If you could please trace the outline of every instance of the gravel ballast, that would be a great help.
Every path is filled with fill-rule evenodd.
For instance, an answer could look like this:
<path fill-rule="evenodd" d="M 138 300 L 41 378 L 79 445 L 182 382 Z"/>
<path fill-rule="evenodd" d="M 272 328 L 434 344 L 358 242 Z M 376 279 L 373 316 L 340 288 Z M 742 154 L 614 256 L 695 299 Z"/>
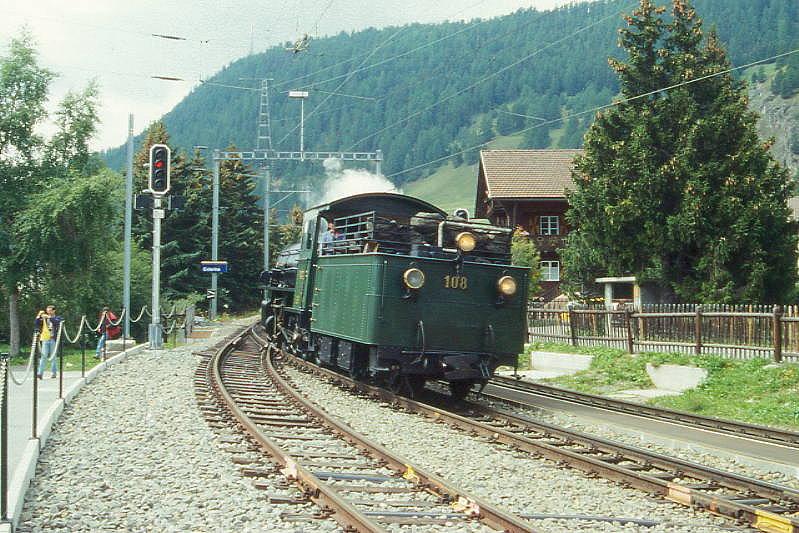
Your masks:
<path fill-rule="evenodd" d="M 169 351 L 142 351 L 102 372 L 95 381 L 85 387 L 64 411 L 40 457 L 35 478 L 28 491 L 20 523 L 20 530 L 37 532 L 158 531 L 316 532 L 341 530 L 333 521 L 281 518 L 285 514 L 311 514 L 317 510 L 313 505 L 270 504 L 267 496 L 288 493 L 279 476 L 258 479 L 269 486 L 265 491 L 253 488 L 252 479 L 244 478 L 225 450 L 232 445 L 220 441 L 202 418 L 195 401 L 193 375 L 200 359 L 191 353 L 212 345 L 239 325 L 227 326 L 211 338 Z"/>
<path fill-rule="evenodd" d="M 506 409 L 527 417 L 563 428 L 603 437 L 617 442 L 690 461 L 714 468 L 765 481 L 799 489 L 799 478 L 791 476 L 779 471 L 769 469 L 762 460 L 756 465 L 746 461 L 745 457 L 736 457 L 730 452 L 712 451 L 702 446 L 694 446 L 673 441 L 673 446 L 664 446 L 648 439 L 646 435 L 609 424 L 592 424 L 584 418 L 577 417 L 565 412 L 539 409 L 535 408 L 523 409 L 516 407 L 509 407 L 501 402 L 496 402 L 496 406 Z"/>
<path fill-rule="evenodd" d="M 561 467 L 550 461 L 540 460 L 434 422 L 417 415 L 397 411 L 386 405 L 352 395 L 315 377 L 290 369 L 289 373 L 302 392 L 344 422 L 398 454 L 441 476 L 455 485 L 517 514 L 550 515 L 581 515 L 652 520 L 659 524 L 650 526 L 567 519 L 534 520 L 533 524 L 538 530 L 550 532 L 595 531 L 687 532 L 695 533 L 740 530 L 732 521 L 648 496 L 640 491 L 625 488 L 602 479 L 591 479 L 574 470 Z"/>

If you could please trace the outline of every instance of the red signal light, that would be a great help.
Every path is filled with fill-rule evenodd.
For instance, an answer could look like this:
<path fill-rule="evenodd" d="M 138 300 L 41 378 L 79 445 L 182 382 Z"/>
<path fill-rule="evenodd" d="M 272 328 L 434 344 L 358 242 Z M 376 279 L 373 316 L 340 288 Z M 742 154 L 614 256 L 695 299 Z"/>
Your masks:
<path fill-rule="evenodd" d="M 160 144 L 156 144 L 150 147 L 150 167 L 148 181 L 148 189 L 156 195 L 162 195 L 167 193 L 170 188 L 170 178 L 169 174 L 170 166 L 170 151 L 167 145 Z"/>

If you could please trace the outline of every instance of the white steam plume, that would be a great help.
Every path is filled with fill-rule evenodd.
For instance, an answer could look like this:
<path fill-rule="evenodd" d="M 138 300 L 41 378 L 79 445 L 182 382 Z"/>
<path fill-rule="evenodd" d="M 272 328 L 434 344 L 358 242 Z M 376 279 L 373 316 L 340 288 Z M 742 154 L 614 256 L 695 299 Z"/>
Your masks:
<path fill-rule="evenodd" d="M 323 162 L 326 175 L 326 180 L 314 204 L 327 203 L 345 197 L 358 194 L 377 192 L 392 192 L 397 193 L 401 192 L 384 176 L 372 173 L 364 169 L 344 169 L 341 161 L 337 159 L 328 159 Z"/>

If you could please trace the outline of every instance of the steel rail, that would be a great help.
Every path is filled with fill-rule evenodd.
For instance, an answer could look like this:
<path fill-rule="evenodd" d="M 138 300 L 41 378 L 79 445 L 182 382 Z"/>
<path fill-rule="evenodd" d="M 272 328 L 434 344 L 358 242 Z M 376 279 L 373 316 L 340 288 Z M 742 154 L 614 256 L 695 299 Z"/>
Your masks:
<path fill-rule="evenodd" d="M 584 472 L 622 483 L 684 505 L 702 508 L 713 513 L 745 522 L 763 531 L 775 533 L 799 533 L 799 491 L 794 489 L 722 471 L 697 464 L 546 424 L 477 404 L 462 402 L 474 415 L 500 422 L 500 426 L 487 424 L 482 421 L 399 396 L 384 389 L 353 380 L 340 374 L 317 366 L 292 356 L 291 363 L 357 391 L 473 433 L 532 454 L 565 463 Z M 733 491 L 734 494 L 713 494 L 717 490 Z M 687 483 L 682 477 L 694 478 Z M 535 435 L 524 434 L 529 430 Z"/>
<path fill-rule="evenodd" d="M 371 520 L 343 498 L 325 483 L 297 462 L 274 442 L 261 432 L 255 423 L 237 406 L 236 402 L 226 388 L 222 378 L 222 365 L 225 359 L 244 339 L 246 332 L 233 339 L 217 352 L 209 366 L 213 379 L 212 383 L 224 401 L 225 405 L 238 422 L 263 450 L 273 457 L 276 462 L 284 469 L 284 474 L 299 485 L 315 504 L 323 508 L 327 507 L 333 510 L 333 518 L 345 528 L 351 528 L 360 532 L 387 533 L 385 529 Z"/>
<path fill-rule="evenodd" d="M 273 359 L 275 350 L 258 337 L 252 327 L 225 344 L 221 349 L 213 353 L 206 369 L 207 379 L 217 391 L 226 408 L 253 439 L 256 444 L 274 458 L 282 467 L 283 474 L 300 486 L 312 501 L 324 509 L 332 509 L 332 517 L 349 530 L 364 531 L 385 531 L 380 523 L 398 519 L 407 524 L 420 523 L 441 518 L 450 521 L 459 519 L 468 520 L 477 519 L 486 526 L 514 533 L 534 531 L 530 524 L 521 518 L 496 509 L 490 505 L 450 486 L 434 476 L 398 457 L 333 419 L 322 410 L 302 397 L 287 380 L 282 377 Z M 405 513 L 389 513 L 380 509 L 360 510 L 331 486 L 323 481 L 326 477 L 305 469 L 292 454 L 287 452 L 260 429 L 256 421 L 244 411 L 252 400 L 252 389 L 244 398 L 246 404 L 239 408 L 233 391 L 226 388 L 223 378 L 232 367 L 231 383 L 236 390 L 247 378 L 239 373 L 245 360 L 253 361 L 252 348 L 241 348 L 244 342 L 258 344 L 259 363 L 265 377 L 279 394 L 286 399 L 286 405 L 294 404 L 310 420 L 314 420 L 341 439 L 375 459 L 380 468 L 387 467 L 402 476 L 395 479 L 403 479 L 415 488 L 417 492 L 437 495 L 445 505 L 452 505 L 452 513 L 410 511 Z M 236 360 L 234 352 L 240 350 L 245 351 L 246 359 Z"/>
<path fill-rule="evenodd" d="M 766 426 L 739 422 L 657 407 L 570 390 L 543 384 L 524 381 L 502 376 L 494 376 L 489 383 L 495 386 L 540 396 L 604 409 L 625 414 L 688 426 L 742 438 L 750 439 L 799 449 L 799 433 Z M 501 396 L 483 391 L 483 395 L 503 401 L 510 401 Z M 520 402 L 524 406 L 535 407 Z"/>
<path fill-rule="evenodd" d="M 347 441 L 384 462 L 385 466 L 401 474 L 406 478 L 413 478 L 416 484 L 430 488 L 435 492 L 446 496 L 452 501 L 490 527 L 510 533 L 533 532 L 531 525 L 524 520 L 510 513 L 497 508 L 488 502 L 459 490 L 434 474 L 411 464 L 406 460 L 395 455 L 387 449 L 355 431 L 351 428 L 332 417 L 314 403 L 306 399 L 276 371 L 271 356 L 264 356 L 263 366 L 270 376 L 281 388 L 286 393 L 290 395 L 295 403 L 321 421 Z M 294 358 L 294 356 L 281 352 L 284 357 Z"/>

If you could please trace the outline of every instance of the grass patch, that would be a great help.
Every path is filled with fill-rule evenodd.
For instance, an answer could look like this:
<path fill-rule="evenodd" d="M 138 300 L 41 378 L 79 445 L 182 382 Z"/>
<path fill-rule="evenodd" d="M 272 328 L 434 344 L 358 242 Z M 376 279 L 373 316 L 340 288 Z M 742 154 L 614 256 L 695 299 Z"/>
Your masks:
<path fill-rule="evenodd" d="M 770 361 L 763 359 L 740 361 L 711 355 L 695 356 L 671 353 L 646 352 L 633 356 L 620 349 L 597 347 L 576 347 L 553 343 L 535 343 L 525 352 L 540 351 L 594 355 L 591 367 L 574 375 L 555 378 L 545 381 L 564 388 L 595 394 L 607 394 L 627 389 L 645 389 L 654 387 L 646 372 L 646 364 L 676 364 L 706 368 L 709 377 L 703 384 L 678 396 L 661 397 L 649 400 L 648 404 L 710 416 L 760 424 L 799 428 L 799 364 L 769 365 Z"/>
<path fill-rule="evenodd" d="M 568 376 L 563 376 L 546 381 L 573 390 L 595 394 L 605 394 L 627 389 L 651 388 L 652 383 L 645 371 L 646 362 L 639 357 L 634 357 L 622 350 L 613 348 L 601 347 L 574 347 L 551 343 L 531 345 L 530 350 L 566 353 L 574 353 L 593 356 L 593 360 L 590 368 Z"/>
<path fill-rule="evenodd" d="M 707 381 L 695 389 L 689 390 L 679 396 L 656 398 L 650 401 L 650 404 L 704 415 L 743 421 L 751 423 L 799 428 L 799 364 L 785 364 L 769 367 L 770 361 L 763 359 L 739 361 L 716 358 L 715 365 L 708 368 L 709 373 Z"/>
<path fill-rule="evenodd" d="M 68 371 L 81 370 L 81 352 L 80 348 L 72 347 L 65 347 L 64 352 L 64 369 Z M 85 358 L 86 369 L 88 370 L 97 365 L 99 361 L 93 358 L 96 343 L 86 347 Z M 11 364 L 15 366 L 23 366 L 27 365 L 30 353 L 29 349 L 21 351 L 23 352 L 18 356 L 11 358 Z M 0 352 L 8 353 L 8 345 L 0 345 Z M 49 362 L 45 370 L 49 372 Z M 38 360 L 33 363 L 38 366 Z"/>
<path fill-rule="evenodd" d="M 404 194 L 422 199 L 448 212 L 458 208 L 467 208 L 473 215 L 476 196 L 477 180 L 477 165 L 463 165 L 455 168 L 450 161 L 429 176 L 403 185 Z"/>

